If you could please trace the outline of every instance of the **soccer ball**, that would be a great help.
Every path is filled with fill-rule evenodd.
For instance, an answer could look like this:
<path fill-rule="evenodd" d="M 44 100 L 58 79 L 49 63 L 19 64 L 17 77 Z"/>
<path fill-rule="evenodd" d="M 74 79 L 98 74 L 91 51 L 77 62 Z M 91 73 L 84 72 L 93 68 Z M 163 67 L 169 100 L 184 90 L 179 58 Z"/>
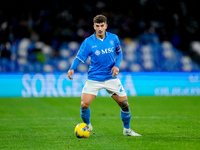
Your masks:
<path fill-rule="evenodd" d="M 80 124 L 76 125 L 74 132 L 77 138 L 89 138 L 90 136 L 90 130 L 86 123 L 78 123 Z"/>

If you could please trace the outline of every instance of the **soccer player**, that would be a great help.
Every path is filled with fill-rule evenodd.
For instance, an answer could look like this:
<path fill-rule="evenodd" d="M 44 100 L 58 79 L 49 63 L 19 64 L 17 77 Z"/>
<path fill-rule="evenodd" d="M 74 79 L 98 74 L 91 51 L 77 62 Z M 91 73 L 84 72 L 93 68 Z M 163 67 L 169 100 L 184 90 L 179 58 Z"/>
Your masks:
<path fill-rule="evenodd" d="M 121 108 L 121 118 L 123 122 L 124 129 L 123 130 L 123 134 L 126 136 L 142 136 L 130 129 L 130 125 L 131 115 L 126 93 L 120 81 L 117 77 L 119 70 L 120 63 L 122 59 L 122 51 L 119 40 L 117 35 L 107 32 L 106 30 L 108 26 L 107 23 L 107 18 L 103 15 L 98 15 L 93 18 L 93 26 L 95 33 L 89 37 L 85 39 L 81 45 L 77 55 L 72 64 L 67 74 L 68 74 L 69 79 L 73 79 L 72 76 L 75 70 L 80 62 L 85 62 L 89 55 L 91 62 L 89 68 L 88 75 L 88 79 L 82 91 L 81 100 L 81 117 L 83 122 L 87 124 L 92 132 L 93 128 L 90 122 L 90 107 L 89 107 L 91 103 L 97 95 L 100 89 L 106 89 L 110 95 L 118 104 Z"/>

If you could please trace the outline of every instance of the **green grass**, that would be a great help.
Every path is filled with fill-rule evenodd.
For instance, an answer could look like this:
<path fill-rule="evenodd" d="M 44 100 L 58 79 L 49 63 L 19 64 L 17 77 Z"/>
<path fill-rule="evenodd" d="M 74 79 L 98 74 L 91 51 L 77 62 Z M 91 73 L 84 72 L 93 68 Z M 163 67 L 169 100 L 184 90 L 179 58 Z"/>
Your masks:
<path fill-rule="evenodd" d="M 129 137 L 123 136 L 122 131 L 123 128 L 120 116 L 120 108 L 110 97 L 98 97 L 91 103 L 91 121 L 94 129 L 91 135 L 88 139 L 79 139 L 75 137 L 74 132 L 75 126 L 82 121 L 80 115 L 80 98 L 0 98 L 0 150 L 9 149 L 31 149 L 35 150 L 39 149 L 44 150 L 60 150 L 97 149 L 104 150 L 108 149 L 119 150 L 123 149 L 160 150 L 200 150 L 200 97 L 180 97 L 129 97 L 129 102 L 131 109 L 132 118 L 130 127 L 143 136 L 141 137 Z"/>

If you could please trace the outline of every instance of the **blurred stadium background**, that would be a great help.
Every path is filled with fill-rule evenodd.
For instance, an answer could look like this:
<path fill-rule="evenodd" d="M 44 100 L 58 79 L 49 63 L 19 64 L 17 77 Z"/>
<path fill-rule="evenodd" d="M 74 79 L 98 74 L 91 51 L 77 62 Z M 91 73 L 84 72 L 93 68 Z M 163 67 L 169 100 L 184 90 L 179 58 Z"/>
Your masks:
<path fill-rule="evenodd" d="M 175 95 L 181 91 L 187 95 L 200 95 L 200 73 L 200 38 L 199 17 L 197 1 L 191 0 L 190 1 L 184 0 L 169 1 L 165 0 L 137 0 L 133 2 L 125 0 L 121 3 L 102 0 L 96 1 L 85 1 L 77 4 L 77 1 L 70 1 L 52 0 L 45 3 L 30 0 L 22 3 L 18 1 L 8 1 L 1 2 L 0 9 L 0 69 L 1 75 L 0 79 L 1 89 L 1 96 L 23 96 L 24 90 L 26 94 L 24 96 L 69 96 L 66 91 L 72 91 L 80 87 L 80 90 L 72 96 L 79 96 L 81 89 L 84 84 L 83 80 L 80 86 L 78 81 L 70 82 L 67 78 L 63 77 L 69 68 L 83 40 L 94 32 L 92 18 L 98 14 L 105 14 L 108 18 L 108 31 L 116 33 L 119 37 L 123 48 L 123 60 L 120 67 L 122 83 L 136 90 L 129 95 L 153 95 L 161 89 L 160 95 L 173 95 L 173 89 L 175 86 Z M 172 87 L 166 90 L 167 84 L 159 85 L 153 89 L 153 93 L 144 93 L 137 91 L 137 81 L 139 81 L 138 86 L 149 88 L 156 82 L 151 83 L 153 77 L 158 77 L 157 82 L 169 79 L 168 85 L 173 83 Z M 87 71 L 89 62 L 80 64 L 76 71 L 78 76 Z M 10 94 L 10 92 L 5 93 L 5 86 L 8 88 L 18 86 L 21 90 L 20 94 Z M 66 94 L 56 94 L 55 90 L 59 91 L 60 86 L 61 92 Z M 44 93 L 47 94 L 40 94 L 49 87 L 53 87 Z M 31 95 L 30 92 L 35 90 L 36 94 Z M 85 74 L 83 74 L 83 79 L 86 79 Z M 176 80 L 182 80 L 178 84 Z M 130 85 L 130 81 L 135 83 Z M 62 83 L 59 82 L 62 77 Z M 125 74 L 125 79 L 122 78 Z M 142 81 L 144 82 L 141 86 Z"/>

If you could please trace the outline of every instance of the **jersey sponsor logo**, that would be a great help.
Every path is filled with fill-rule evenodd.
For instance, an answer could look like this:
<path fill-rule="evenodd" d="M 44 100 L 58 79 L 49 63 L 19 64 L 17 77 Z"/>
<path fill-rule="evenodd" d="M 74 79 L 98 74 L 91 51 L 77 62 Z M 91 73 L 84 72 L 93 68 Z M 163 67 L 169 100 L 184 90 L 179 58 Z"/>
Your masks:
<path fill-rule="evenodd" d="M 102 54 L 105 54 L 114 52 L 114 47 L 110 47 L 112 48 L 107 48 L 103 50 L 102 48 L 101 50 Z"/>
<path fill-rule="evenodd" d="M 97 55 L 97 56 L 101 54 L 106 54 L 114 52 L 114 47 L 110 47 L 112 48 L 107 48 L 99 50 L 97 50 L 95 51 L 95 55 Z"/>

